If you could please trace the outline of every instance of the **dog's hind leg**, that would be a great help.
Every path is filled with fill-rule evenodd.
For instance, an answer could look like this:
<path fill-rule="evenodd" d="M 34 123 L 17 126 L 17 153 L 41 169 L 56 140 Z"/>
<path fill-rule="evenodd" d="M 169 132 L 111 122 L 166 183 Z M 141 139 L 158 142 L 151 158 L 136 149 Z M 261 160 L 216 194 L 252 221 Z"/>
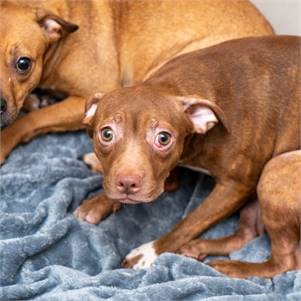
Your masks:
<path fill-rule="evenodd" d="M 240 213 L 240 217 L 239 226 L 236 232 L 229 236 L 216 239 L 195 239 L 189 242 L 182 247 L 179 251 L 180 254 L 200 260 L 204 259 L 208 255 L 227 255 L 233 251 L 241 249 L 245 245 L 250 241 L 259 235 L 263 233 L 263 228 L 260 222 L 259 211 L 259 206 L 257 200 L 252 200 L 244 206 Z"/>
<path fill-rule="evenodd" d="M 260 263 L 249 263 L 237 261 L 214 261 L 209 264 L 221 272 L 231 276 L 243 278 L 248 276 L 271 277 L 290 270 L 301 269 L 300 229 L 301 223 L 301 187 L 300 183 L 301 175 L 301 151 L 296 151 L 290 153 L 284 154 L 271 160 L 265 168 L 258 185 L 258 193 L 263 222 L 271 241 L 271 256 L 266 262 Z"/>

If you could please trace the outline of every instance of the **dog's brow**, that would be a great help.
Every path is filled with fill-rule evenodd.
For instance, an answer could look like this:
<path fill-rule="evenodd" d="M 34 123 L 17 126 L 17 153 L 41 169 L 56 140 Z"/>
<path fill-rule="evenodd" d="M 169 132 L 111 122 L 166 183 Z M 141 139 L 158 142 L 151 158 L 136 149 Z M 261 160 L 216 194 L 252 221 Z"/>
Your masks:
<path fill-rule="evenodd" d="M 159 122 L 156 118 L 152 118 L 151 121 L 151 128 L 153 129 L 157 127 L 159 123 Z"/>
<path fill-rule="evenodd" d="M 116 115 L 115 113 L 114 120 L 116 123 L 120 123 L 122 120 L 122 115 L 119 113 L 117 113 Z"/>
<path fill-rule="evenodd" d="M 16 56 L 17 53 L 19 48 L 17 44 L 13 44 L 10 48 L 9 53 L 10 55 L 15 56 Z"/>
<path fill-rule="evenodd" d="M 133 117 L 132 120 L 132 127 L 134 132 L 136 133 L 141 127 L 142 122 L 141 121 L 141 114 L 137 113 L 139 114 L 133 114 L 132 117 Z"/>

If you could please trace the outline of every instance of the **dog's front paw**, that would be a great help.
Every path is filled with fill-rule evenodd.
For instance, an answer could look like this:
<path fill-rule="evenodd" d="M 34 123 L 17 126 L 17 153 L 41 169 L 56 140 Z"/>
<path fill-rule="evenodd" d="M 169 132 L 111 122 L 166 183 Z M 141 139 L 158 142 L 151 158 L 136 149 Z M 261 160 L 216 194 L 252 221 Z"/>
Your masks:
<path fill-rule="evenodd" d="M 82 205 L 75 210 L 74 214 L 79 220 L 86 221 L 92 224 L 96 224 L 98 223 L 103 219 L 112 213 L 117 211 L 120 207 L 121 205 L 106 198 L 104 194 L 100 194 L 84 201 Z"/>
<path fill-rule="evenodd" d="M 28 112 L 36 111 L 37 110 L 48 106 L 54 104 L 57 100 L 56 98 L 51 96 L 52 95 L 44 94 L 44 95 L 37 93 L 32 93 L 28 95 L 24 102 L 22 109 Z"/>
<path fill-rule="evenodd" d="M 126 257 L 124 261 L 122 262 L 122 266 L 126 268 L 143 269 L 149 268 L 151 266 L 158 256 L 154 247 L 154 241 L 151 241 L 151 242 L 144 244 L 137 248 L 132 250 Z"/>

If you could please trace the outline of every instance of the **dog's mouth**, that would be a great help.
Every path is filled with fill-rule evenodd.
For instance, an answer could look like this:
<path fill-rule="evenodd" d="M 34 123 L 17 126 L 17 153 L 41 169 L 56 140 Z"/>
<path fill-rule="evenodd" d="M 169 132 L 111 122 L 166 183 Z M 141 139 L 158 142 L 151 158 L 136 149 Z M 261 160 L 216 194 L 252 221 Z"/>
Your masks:
<path fill-rule="evenodd" d="M 133 194 L 114 194 L 106 193 L 109 198 L 117 202 L 119 202 L 125 204 L 130 204 L 134 205 L 137 204 L 141 204 L 150 203 L 154 201 L 161 193 L 158 193 L 154 195 L 153 194 L 149 195 Z"/>
<path fill-rule="evenodd" d="M 15 121 L 17 117 L 17 114 L 15 113 L 11 113 L 8 111 L 4 112 L 1 112 L 0 115 L 0 128 L 2 129 L 9 125 Z"/>
<path fill-rule="evenodd" d="M 24 99 L 23 98 L 19 99 L 7 98 L 9 97 L 4 98 L 2 97 L 0 101 L 0 125 L 1 129 L 12 124 L 17 118 L 19 116 L 21 109 L 17 103 L 18 102 L 22 103 L 23 105 Z M 1 98 L 1 93 L 0 96 Z"/>
<path fill-rule="evenodd" d="M 123 199 L 118 199 L 117 201 L 121 203 L 128 204 L 136 205 L 137 204 L 145 203 L 146 202 L 134 200 L 128 197 Z"/>
<path fill-rule="evenodd" d="M 158 185 L 150 187 L 146 190 L 142 189 L 138 192 L 134 193 L 126 193 L 128 192 L 122 193 L 118 192 L 113 188 L 105 182 L 104 181 L 103 186 L 106 196 L 110 199 L 121 203 L 134 205 L 135 204 L 141 204 L 150 203 L 154 201 L 163 193 L 164 189 L 162 185 Z"/>
<path fill-rule="evenodd" d="M 114 198 L 113 197 L 114 201 L 115 201 L 126 204 L 132 204 L 132 205 L 145 203 L 149 203 L 153 201 L 155 199 L 153 198 L 145 198 L 136 196 L 129 194 L 124 194 Z"/>

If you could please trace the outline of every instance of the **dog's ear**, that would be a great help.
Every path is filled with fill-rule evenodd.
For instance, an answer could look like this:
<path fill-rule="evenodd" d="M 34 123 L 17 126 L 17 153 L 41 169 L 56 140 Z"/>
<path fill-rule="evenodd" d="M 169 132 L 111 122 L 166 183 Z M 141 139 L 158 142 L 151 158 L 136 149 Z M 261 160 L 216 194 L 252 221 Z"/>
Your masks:
<path fill-rule="evenodd" d="M 201 98 L 197 96 L 182 96 L 178 98 L 181 102 L 182 108 L 189 118 L 193 125 L 193 131 L 197 133 L 204 134 L 209 130 L 215 126 L 219 122 L 221 122 L 227 131 L 230 132 L 229 129 L 225 114 L 219 106 L 215 103 L 211 101 Z"/>
<path fill-rule="evenodd" d="M 89 135 L 92 136 L 92 128 L 94 118 L 98 105 L 99 101 L 100 101 L 104 94 L 105 93 L 96 93 L 95 95 L 86 102 L 85 111 L 85 115 L 82 121 L 82 122 L 87 128 Z"/>
<path fill-rule="evenodd" d="M 82 122 L 86 127 L 87 131 L 91 138 L 93 135 L 93 122 L 95 114 L 96 113 L 98 104 L 102 97 L 103 97 L 104 93 L 96 93 L 95 95 L 86 102 L 85 111 L 85 115 L 82 121 Z"/>
<path fill-rule="evenodd" d="M 50 43 L 52 43 L 56 42 L 68 34 L 73 32 L 77 30 L 79 26 L 73 23 L 65 21 L 65 20 L 55 15 L 51 14 L 47 14 L 42 17 L 39 18 L 38 22 L 40 25 L 44 30 L 48 38 Z"/>

